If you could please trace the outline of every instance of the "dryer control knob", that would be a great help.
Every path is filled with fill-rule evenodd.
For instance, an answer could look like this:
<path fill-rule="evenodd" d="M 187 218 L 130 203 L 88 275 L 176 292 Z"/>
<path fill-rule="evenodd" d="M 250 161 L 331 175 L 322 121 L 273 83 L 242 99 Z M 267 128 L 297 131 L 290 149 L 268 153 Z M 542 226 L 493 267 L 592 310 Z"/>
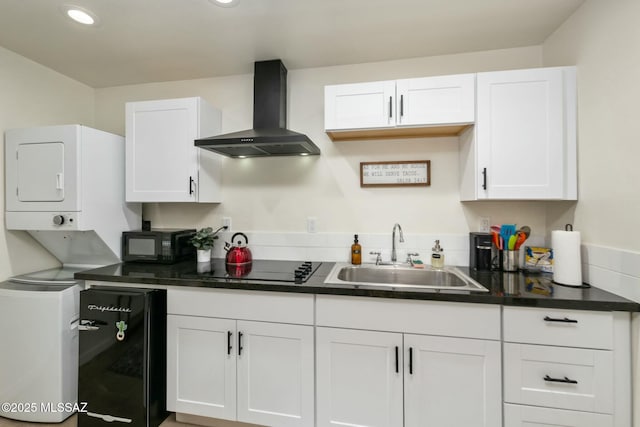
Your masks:
<path fill-rule="evenodd" d="M 65 220 L 63 215 L 56 215 L 53 217 L 53 221 L 54 225 L 58 225 L 58 226 L 63 224 Z"/>

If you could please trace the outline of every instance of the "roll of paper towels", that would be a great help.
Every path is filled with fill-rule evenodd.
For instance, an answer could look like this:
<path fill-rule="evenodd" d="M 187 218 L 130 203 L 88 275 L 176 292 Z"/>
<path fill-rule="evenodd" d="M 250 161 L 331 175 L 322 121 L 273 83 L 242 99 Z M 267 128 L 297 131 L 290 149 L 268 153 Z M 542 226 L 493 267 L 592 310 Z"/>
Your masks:
<path fill-rule="evenodd" d="M 567 226 L 567 231 L 556 230 L 552 231 L 552 241 L 553 257 L 554 261 L 553 266 L 553 281 L 559 284 L 571 286 L 582 286 L 581 246 L 581 239 L 580 232 L 576 231 L 572 231 L 571 227 Z"/>

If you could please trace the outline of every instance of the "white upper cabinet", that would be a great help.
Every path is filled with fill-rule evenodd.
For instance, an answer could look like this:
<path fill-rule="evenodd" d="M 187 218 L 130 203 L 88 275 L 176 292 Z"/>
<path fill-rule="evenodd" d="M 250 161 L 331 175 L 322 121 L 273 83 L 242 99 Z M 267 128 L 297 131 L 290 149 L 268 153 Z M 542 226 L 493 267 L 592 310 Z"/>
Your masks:
<path fill-rule="evenodd" d="M 447 124 L 469 124 L 475 122 L 475 74 L 470 74 L 433 77 L 397 80 L 396 85 L 398 108 L 397 121 L 399 126 L 413 126 Z"/>
<path fill-rule="evenodd" d="M 448 134 L 456 134 L 468 124 L 473 123 L 475 115 L 475 75 L 471 74 L 457 75 L 325 86 L 325 130 L 333 140 L 370 139 L 385 137 L 409 137 Z"/>
<path fill-rule="evenodd" d="M 464 132 L 460 138 L 461 200 L 506 200 L 510 199 L 531 200 L 575 200 L 577 196 L 576 147 L 576 90 L 575 67 L 558 67 L 482 73 L 477 74 L 477 115 L 475 127 Z"/>
<path fill-rule="evenodd" d="M 126 201 L 131 202 L 206 202 L 212 203 L 221 201 L 221 160 L 219 155 L 195 147 L 194 140 L 201 137 L 213 136 L 220 133 L 221 125 L 221 112 L 198 97 L 135 102 L 126 103 Z"/>
<path fill-rule="evenodd" d="M 395 116 L 396 108 L 395 104 L 396 86 L 395 81 L 381 81 L 375 82 L 328 86 L 325 87 L 325 130 L 342 129 L 383 128 L 394 127 L 396 121 Z"/>

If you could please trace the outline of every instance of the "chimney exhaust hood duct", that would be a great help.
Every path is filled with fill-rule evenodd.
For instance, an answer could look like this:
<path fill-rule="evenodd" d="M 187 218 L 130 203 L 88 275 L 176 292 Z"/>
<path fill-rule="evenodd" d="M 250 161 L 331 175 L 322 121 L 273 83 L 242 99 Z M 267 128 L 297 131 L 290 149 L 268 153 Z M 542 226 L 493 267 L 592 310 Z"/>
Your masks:
<path fill-rule="evenodd" d="M 286 92 L 287 70 L 281 60 L 272 60 L 255 62 L 254 75 L 254 98 L 253 129 L 194 140 L 196 146 L 205 149 L 233 158 L 302 155 L 320 155 L 320 150 L 306 135 L 286 129 Z"/>

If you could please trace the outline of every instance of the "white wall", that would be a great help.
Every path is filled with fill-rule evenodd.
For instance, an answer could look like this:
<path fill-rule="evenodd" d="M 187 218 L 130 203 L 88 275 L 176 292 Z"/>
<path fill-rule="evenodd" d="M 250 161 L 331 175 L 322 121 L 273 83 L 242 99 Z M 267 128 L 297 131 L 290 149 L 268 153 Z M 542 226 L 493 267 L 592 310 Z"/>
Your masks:
<path fill-rule="evenodd" d="M 640 169 L 638 162 L 640 158 L 640 125 L 638 103 L 640 96 L 640 39 L 640 3 L 636 0 L 618 0 L 611 2 L 588 0 L 543 44 L 544 66 L 572 63 L 578 66 L 579 200 L 575 210 L 574 228 L 581 230 L 584 242 L 640 252 L 640 229 L 636 226 L 640 215 Z"/>
<path fill-rule="evenodd" d="M 571 220 L 581 232 L 583 243 L 583 269 L 588 282 L 640 302 L 640 231 L 636 225 L 640 216 L 640 168 L 638 164 L 640 157 L 640 122 L 638 118 L 640 91 L 640 29 L 638 22 L 640 3 L 636 0 L 617 0 L 613 2 L 588 0 L 543 44 L 544 64 L 574 63 L 578 66 L 579 200 L 574 211 L 561 212 L 557 209 L 550 215 L 556 218 L 549 225 L 557 229 L 565 220 Z M 640 426 L 640 369 L 639 332 L 640 318 L 637 314 L 634 318 L 633 335 L 634 426 Z"/>
<path fill-rule="evenodd" d="M 465 234 L 470 230 L 478 230 L 478 215 L 490 216 L 494 223 L 507 222 L 527 223 L 543 235 L 546 228 L 545 205 L 540 203 L 460 203 L 458 188 L 458 138 L 432 138 L 332 143 L 324 132 L 323 87 L 328 84 L 368 81 L 493 70 L 541 67 L 541 46 L 374 63 L 288 71 L 288 124 L 291 129 L 307 134 L 322 150 L 322 156 L 307 158 L 264 158 L 237 160 L 226 158 L 223 164 L 224 202 L 218 205 L 147 204 L 144 213 L 157 226 L 219 226 L 223 216 L 231 216 L 234 230 L 280 232 L 305 232 L 306 218 L 310 216 L 318 218 L 318 232 L 373 233 L 390 233 L 394 223 L 399 222 L 406 233 Z M 96 126 L 117 133 L 124 132 L 124 104 L 128 101 L 200 95 L 223 110 L 223 132 L 233 132 L 251 127 L 253 87 L 252 75 L 96 89 Z M 432 186 L 425 188 L 360 189 L 359 184 L 359 161 L 414 160 L 430 159 L 432 168 Z"/>
<path fill-rule="evenodd" d="M 10 51 L 0 47 L 0 134 L 4 134 L 5 129 L 34 126 L 75 123 L 93 125 L 94 113 L 94 90 L 89 87 L 42 66 Z M 9 276 L 51 267 L 59 265 L 58 261 L 52 256 L 25 232 L 15 231 L 7 231 L 4 226 L 0 228 L 0 281 Z M 0 169 L 4 177 L 4 148 L 0 153 Z M 4 197 L 2 197 L 0 215 L 4 225 Z"/>
<path fill-rule="evenodd" d="M 573 207 L 549 206 L 547 213 L 549 229 L 559 229 L 566 222 L 573 222 L 575 229 L 581 231 L 583 243 L 583 271 L 589 283 L 640 302 L 640 229 L 636 226 L 640 213 L 640 168 L 637 163 L 640 158 L 638 107 L 640 96 L 640 27 L 637 22 L 640 11 L 640 3 L 634 0 L 621 0 L 610 2 L 588 0 L 560 27 L 543 44 L 544 64 L 550 66 L 565 63 L 577 64 L 578 90 L 578 128 L 579 202 Z"/>

